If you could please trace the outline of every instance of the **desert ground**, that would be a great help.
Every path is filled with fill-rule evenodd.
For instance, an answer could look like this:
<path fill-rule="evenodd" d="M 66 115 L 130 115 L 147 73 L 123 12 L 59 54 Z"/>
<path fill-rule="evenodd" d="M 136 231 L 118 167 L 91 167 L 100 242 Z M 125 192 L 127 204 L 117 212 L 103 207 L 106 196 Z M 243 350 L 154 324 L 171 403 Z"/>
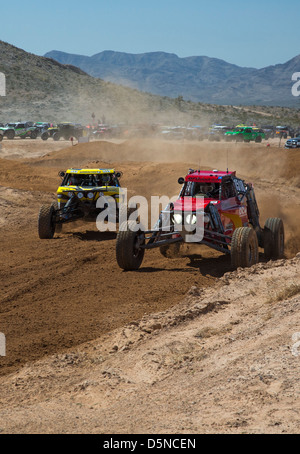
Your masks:
<path fill-rule="evenodd" d="M 141 138 L 122 141 L 97 141 L 72 145 L 68 141 L 4 139 L 0 145 L 0 332 L 6 336 L 6 356 L 0 356 L 0 434 L 32 433 L 167 434 L 300 433 L 300 386 L 299 381 L 300 341 L 300 150 L 285 150 L 277 141 L 244 144 L 183 141 L 176 142 Z M 37 217 L 41 205 L 55 200 L 55 193 L 60 182 L 59 171 L 72 167 L 112 167 L 123 172 L 121 183 L 131 195 L 166 195 L 170 197 L 179 192 L 178 177 L 184 176 L 189 168 L 236 170 L 237 175 L 253 183 L 260 210 L 261 226 L 270 217 L 282 217 L 285 227 L 285 259 L 266 262 L 261 249 L 259 263 L 250 268 L 232 271 L 229 257 L 204 247 L 198 250 L 199 257 L 192 262 L 184 252 L 180 257 L 167 259 L 156 249 L 146 251 L 144 262 L 137 272 L 124 272 L 117 265 L 115 254 L 116 232 L 100 233 L 94 224 L 68 224 L 51 240 L 40 240 L 37 231 Z"/>

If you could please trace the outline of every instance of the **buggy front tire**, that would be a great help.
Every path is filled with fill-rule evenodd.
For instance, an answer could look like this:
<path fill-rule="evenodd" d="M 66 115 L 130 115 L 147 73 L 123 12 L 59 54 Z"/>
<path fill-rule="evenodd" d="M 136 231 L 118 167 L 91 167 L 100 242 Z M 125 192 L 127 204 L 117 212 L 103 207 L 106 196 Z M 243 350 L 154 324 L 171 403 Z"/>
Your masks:
<path fill-rule="evenodd" d="M 257 236 L 255 232 L 252 228 L 248 227 L 240 227 L 235 229 L 232 236 L 231 247 L 231 264 L 234 269 L 240 267 L 244 268 L 249 267 L 258 262 L 259 255 L 258 246 L 258 241 Z"/>
<path fill-rule="evenodd" d="M 42 239 L 52 239 L 55 233 L 55 222 L 54 217 L 55 209 L 53 205 L 53 204 L 49 205 L 45 205 L 41 206 L 39 213 L 38 220 L 38 230 L 39 238 Z"/>
<path fill-rule="evenodd" d="M 63 224 L 61 223 L 55 223 L 55 233 L 58 233 L 56 234 L 62 233 L 63 228 Z M 52 205 L 55 211 L 58 211 L 59 209 L 58 202 L 52 202 Z"/>
<path fill-rule="evenodd" d="M 279 218 L 268 218 L 265 223 L 264 230 L 264 255 L 267 260 L 274 259 L 279 259 L 284 257 L 284 228 L 283 221 Z"/>
<path fill-rule="evenodd" d="M 127 271 L 137 270 L 140 266 L 143 260 L 144 254 L 144 249 L 140 247 L 145 243 L 145 235 L 141 228 L 135 232 L 134 229 L 137 225 L 135 221 L 126 221 L 121 224 L 119 231 L 117 235 L 116 244 L 116 254 L 117 262 L 120 268 Z"/>

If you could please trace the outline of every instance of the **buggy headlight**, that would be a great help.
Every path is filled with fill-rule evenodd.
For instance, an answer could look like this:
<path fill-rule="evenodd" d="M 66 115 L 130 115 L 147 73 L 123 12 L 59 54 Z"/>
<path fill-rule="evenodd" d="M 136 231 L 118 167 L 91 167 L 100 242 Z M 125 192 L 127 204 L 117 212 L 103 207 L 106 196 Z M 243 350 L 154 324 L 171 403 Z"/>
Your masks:
<path fill-rule="evenodd" d="M 188 214 L 185 219 L 186 224 L 191 225 L 197 224 L 196 223 L 197 219 L 195 214 Z"/>
<path fill-rule="evenodd" d="M 73 196 L 73 192 L 69 192 L 67 193 L 68 197 L 72 197 Z"/>
<path fill-rule="evenodd" d="M 87 194 L 87 196 L 89 199 L 93 199 L 94 195 L 94 193 L 90 192 Z"/>
<path fill-rule="evenodd" d="M 84 194 L 80 192 L 77 194 L 78 199 L 79 198 L 80 199 L 84 197 Z"/>
<path fill-rule="evenodd" d="M 174 220 L 176 224 L 181 224 L 182 222 L 182 215 L 178 213 L 174 214 Z"/>
<path fill-rule="evenodd" d="M 197 215 L 202 217 L 203 219 L 204 224 L 207 224 L 210 220 L 209 216 L 203 211 L 199 211 L 198 210 Z"/>

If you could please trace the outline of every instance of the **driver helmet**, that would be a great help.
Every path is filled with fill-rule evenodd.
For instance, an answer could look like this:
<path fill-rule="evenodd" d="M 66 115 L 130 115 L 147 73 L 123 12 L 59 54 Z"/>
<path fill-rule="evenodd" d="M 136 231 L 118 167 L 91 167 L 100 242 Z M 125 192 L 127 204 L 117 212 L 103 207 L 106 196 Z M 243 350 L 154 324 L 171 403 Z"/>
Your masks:
<path fill-rule="evenodd" d="M 200 187 L 200 192 L 203 193 L 207 194 L 208 193 L 212 191 L 213 191 L 214 187 L 214 185 L 212 184 L 201 184 Z"/>
<path fill-rule="evenodd" d="M 97 176 L 96 174 L 95 179 L 96 186 L 101 186 L 101 178 L 98 174 Z"/>
<path fill-rule="evenodd" d="M 77 184 L 77 176 L 71 175 L 70 179 L 69 180 L 69 185 L 73 185 L 76 186 Z"/>

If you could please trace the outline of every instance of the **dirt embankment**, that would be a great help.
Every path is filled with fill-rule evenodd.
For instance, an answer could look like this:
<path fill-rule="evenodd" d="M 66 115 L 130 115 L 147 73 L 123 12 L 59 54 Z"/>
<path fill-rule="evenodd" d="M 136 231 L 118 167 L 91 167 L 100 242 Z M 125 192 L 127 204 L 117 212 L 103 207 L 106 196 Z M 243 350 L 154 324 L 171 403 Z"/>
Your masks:
<path fill-rule="evenodd" d="M 148 140 L 129 141 L 122 143 L 97 142 L 72 146 L 62 142 L 58 150 L 57 144 L 28 141 L 24 147 L 17 141 L 3 143 L 0 158 L 0 273 L 2 285 L 0 292 L 0 331 L 6 335 L 7 346 L 6 357 L 0 357 L 1 416 L 3 432 L 87 432 L 126 433 L 273 432 L 296 432 L 299 421 L 297 367 L 298 356 L 292 353 L 292 336 L 300 330 L 296 316 L 299 304 L 299 259 L 293 258 L 300 249 L 299 219 L 300 215 L 300 153 L 262 144 L 245 144 L 177 143 Z M 100 234 L 94 225 L 69 225 L 52 240 L 38 240 L 36 225 L 39 205 L 52 201 L 59 182 L 58 171 L 73 166 L 113 166 L 123 172 L 122 185 L 128 188 L 129 194 L 173 196 L 179 192 L 178 177 L 184 175 L 189 167 L 230 169 L 254 183 L 263 223 L 267 217 L 281 216 L 285 221 L 287 261 L 267 264 L 263 262 L 248 270 L 231 273 L 228 258 L 203 247 L 202 258 L 192 263 L 186 256 L 167 261 L 157 250 L 147 251 L 142 267 L 138 272 L 126 273 L 118 268 L 115 258 L 115 232 Z"/>
<path fill-rule="evenodd" d="M 300 334 L 299 329 L 300 289 L 295 283 L 300 273 L 300 254 L 294 259 L 258 264 L 249 269 L 225 274 L 213 288 L 192 287 L 182 301 L 163 312 L 145 316 L 75 348 L 54 354 L 32 364 L 27 364 L 19 372 L 0 379 L 2 433 L 58 433 L 155 434 L 244 433 L 298 433 L 300 420 L 299 388 Z"/>

